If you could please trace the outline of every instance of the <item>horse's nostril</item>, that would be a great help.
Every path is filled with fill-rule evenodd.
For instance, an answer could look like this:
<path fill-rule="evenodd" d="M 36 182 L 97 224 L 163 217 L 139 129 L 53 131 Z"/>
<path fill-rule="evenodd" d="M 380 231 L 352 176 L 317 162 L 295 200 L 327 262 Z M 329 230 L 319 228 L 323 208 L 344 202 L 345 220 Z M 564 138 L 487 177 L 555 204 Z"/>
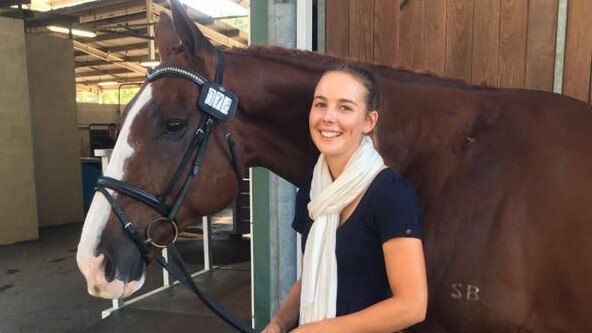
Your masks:
<path fill-rule="evenodd" d="M 104 263 L 105 265 L 105 277 L 108 282 L 114 281 L 113 280 L 115 276 L 116 269 L 112 259 L 107 255 L 105 255 Z"/>
<path fill-rule="evenodd" d="M 95 295 L 99 295 L 101 290 L 100 289 L 96 284 L 95 286 L 94 284 L 93 289 Z"/>
<path fill-rule="evenodd" d="M 103 263 L 105 278 L 107 282 L 112 282 L 116 280 L 127 282 L 134 280 L 139 280 L 142 276 L 144 267 L 143 262 L 138 250 L 133 246 L 120 246 L 116 248 L 102 248 L 99 252 L 104 256 Z"/>

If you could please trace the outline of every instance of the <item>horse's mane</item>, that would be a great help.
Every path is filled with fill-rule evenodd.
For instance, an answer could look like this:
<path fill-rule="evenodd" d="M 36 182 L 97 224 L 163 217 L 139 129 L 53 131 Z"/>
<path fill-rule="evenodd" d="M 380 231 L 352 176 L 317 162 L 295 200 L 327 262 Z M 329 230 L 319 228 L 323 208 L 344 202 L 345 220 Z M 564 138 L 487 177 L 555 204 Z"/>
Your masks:
<path fill-rule="evenodd" d="M 275 46 L 265 46 L 253 45 L 246 48 L 230 48 L 225 50 L 230 53 L 240 54 L 267 59 L 271 59 L 282 62 L 296 63 L 302 66 L 324 70 L 338 64 L 345 62 L 368 68 L 384 77 L 391 78 L 400 81 L 414 83 L 426 84 L 441 87 L 450 87 L 473 90 L 492 89 L 494 88 L 486 85 L 475 85 L 459 79 L 441 77 L 436 74 L 429 72 L 416 72 L 399 67 L 393 67 L 385 65 L 375 64 L 370 64 L 357 61 L 346 60 L 331 56 L 309 51 L 291 49 Z"/>

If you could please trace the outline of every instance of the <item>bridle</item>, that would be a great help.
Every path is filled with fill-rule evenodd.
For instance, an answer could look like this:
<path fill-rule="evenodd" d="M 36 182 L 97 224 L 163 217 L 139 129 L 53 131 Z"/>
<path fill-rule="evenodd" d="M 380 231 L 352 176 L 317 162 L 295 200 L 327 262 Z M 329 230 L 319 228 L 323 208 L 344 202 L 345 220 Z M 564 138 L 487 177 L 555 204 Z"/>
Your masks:
<path fill-rule="evenodd" d="M 183 274 L 177 273 L 161 255 L 156 256 L 157 262 L 173 276 L 191 290 L 218 316 L 240 332 L 254 332 L 250 325 L 245 324 L 242 320 L 227 311 L 208 295 L 199 289 L 194 283 L 183 260 L 174 245 L 179 233 L 178 226 L 175 219 L 187 195 L 193 180 L 199 174 L 209 139 L 214 125 L 219 124 L 226 133 L 225 137 L 229 148 L 232 166 L 236 175 L 239 188 L 241 180 L 239 164 L 234 142 L 224 123 L 232 119 L 238 107 L 238 99 L 236 95 L 222 85 L 224 66 L 223 54 L 218 48 L 214 47 L 217 62 L 214 81 L 209 81 L 196 72 L 175 66 L 167 66 L 159 67 L 148 73 L 147 80 L 151 82 L 164 77 L 177 77 L 186 79 L 201 87 L 200 95 L 197 102 L 199 108 L 203 111 L 203 115 L 191 142 L 174 174 L 160 195 L 156 195 L 134 185 L 109 177 L 100 177 L 97 182 L 96 190 L 103 194 L 111 206 L 126 233 L 135 244 L 139 251 L 145 263 L 149 263 L 149 246 L 167 249 L 177 263 Z M 112 190 L 137 200 L 151 207 L 162 216 L 153 220 L 146 228 L 146 239 L 142 239 L 136 227 L 125 214 L 123 209 L 115 200 L 108 189 Z M 152 231 L 155 226 L 162 223 L 171 225 L 173 229 L 173 238 L 171 242 L 164 244 L 157 243 L 153 238 Z M 181 178 L 182 174 L 192 160 L 191 167 L 172 206 L 168 206 L 166 201 Z"/>

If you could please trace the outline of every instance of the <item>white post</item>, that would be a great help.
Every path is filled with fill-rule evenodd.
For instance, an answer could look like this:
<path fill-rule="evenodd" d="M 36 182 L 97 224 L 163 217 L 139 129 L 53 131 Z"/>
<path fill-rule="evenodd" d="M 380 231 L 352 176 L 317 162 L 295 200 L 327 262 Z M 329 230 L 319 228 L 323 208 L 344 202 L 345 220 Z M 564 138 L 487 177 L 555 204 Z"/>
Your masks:
<path fill-rule="evenodd" d="M 555 66 L 554 69 L 554 79 L 553 92 L 556 93 L 561 94 L 563 89 L 564 61 L 565 57 L 566 33 L 568 5 L 568 0 L 559 0 L 558 9 L 557 31 L 556 38 Z"/>
<path fill-rule="evenodd" d="M 312 17 L 313 1 L 311 0 L 298 0 L 297 3 L 296 28 L 296 45 L 298 49 L 305 50 L 312 50 L 312 43 L 313 15 Z"/>
<path fill-rule="evenodd" d="M 101 158 L 101 162 L 102 172 L 104 176 L 106 172 L 106 171 L 113 149 L 95 149 L 94 151 L 94 155 Z"/>
<path fill-rule="evenodd" d="M 312 0 L 301 0 L 297 2 L 297 22 L 296 20 L 297 39 L 296 43 L 298 49 L 312 51 L 313 29 Z M 296 247 L 296 254 L 297 258 L 296 263 L 296 269 L 297 279 L 301 273 L 301 261 L 302 253 L 300 243 L 301 245 L 301 235 L 297 234 Z"/>
<path fill-rule="evenodd" d="M 168 272 L 166 269 L 162 269 L 163 277 L 163 286 L 165 287 L 169 287 L 170 285 L 170 277 Z M 168 253 L 167 248 L 164 248 L 162 251 L 162 255 L 165 261 L 168 263 Z"/>
<path fill-rule="evenodd" d="M 249 183 L 249 210 L 250 234 L 249 232 L 250 240 L 250 264 L 251 286 L 251 326 L 255 328 L 255 284 L 254 286 L 255 278 L 255 269 L 254 265 L 253 228 L 253 195 L 252 197 L 253 189 L 253 169 L 249 167 L 249 179 L 251 180 Z"/>
<path fill-rule="evenodd" d="M 210 242 L 210 224 L 209 217 L 205 215 L 202 219 L 203 241 L 204 268 L 204 270 L 210 270 L 212 261 Z"/>

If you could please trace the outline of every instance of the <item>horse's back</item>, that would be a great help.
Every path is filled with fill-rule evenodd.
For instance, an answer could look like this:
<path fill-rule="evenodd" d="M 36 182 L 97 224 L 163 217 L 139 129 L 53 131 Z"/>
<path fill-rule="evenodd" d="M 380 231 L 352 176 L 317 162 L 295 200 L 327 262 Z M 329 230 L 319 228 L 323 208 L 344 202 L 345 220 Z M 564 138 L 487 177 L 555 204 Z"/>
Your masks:
<path fill-rule="evenodd" d="M 430 87 L 422 91 L 433 96 L 414 97 L 413 93 L 406 92 L 414 105 L 421 105 L 416 111 L 437 122 L 426 136 L 436 142 L 430 152 L 402 172 L 417 185 L 424 209 L 424 237 L 430 281 L 430 313 L 426 322 L 418 327 L 425 331 L 505 331 L 521 329 L 536 331 L 558 330 L 576 332 L 592 330 L 592 320 L 586 312 L 592 308 L 592 240 L 592 210 L 588 209 L 592 195 L 592 112 L 588 105 L 562 96 L 539 92 L 486 89 L 438 89 Z M 438 138 L 452 138 L 442 141 L 442 147 L 437 147 Z M 382 146 L 391 147 L 393 143 L 380 141 Z M 399 100 L 401 108 L 412 107 Z"/>

